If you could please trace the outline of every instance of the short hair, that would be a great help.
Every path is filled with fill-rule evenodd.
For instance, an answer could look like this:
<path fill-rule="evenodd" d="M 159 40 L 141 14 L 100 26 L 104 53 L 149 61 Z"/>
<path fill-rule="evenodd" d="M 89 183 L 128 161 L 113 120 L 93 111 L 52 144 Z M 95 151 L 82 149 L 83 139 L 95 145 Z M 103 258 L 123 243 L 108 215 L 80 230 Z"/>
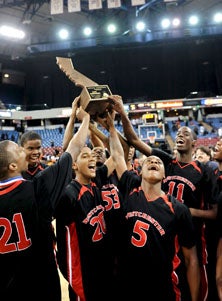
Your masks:
<path fill-rule="evenodd" d="M 27 141 L 34 140 L 38 140 L 42 141 L 42 138 L 41 137 L 37 132 L 33 131 L 27 131 L 23 134 L 22 135 L 20 141 L 21 146 L 25 146 L 24 145 Z"/>
<path fill-rule="evenodd" d="M 13 158 L 13 153 L 7 151 L 8 146 L 10 142 L 9 140 L 5 140 L 0 142 L 0 179 L 1 179 L 7 176 L 8 169 L 8 165 L 13 161 L 14 157 Z"/>
<path fill-rule="evenodd" d="M 191 129 L 191 133 L 192 133 L 193 140 L 197 140 L 198 136 L 197 138 L 197 135 L 194 130 Z"/>
<path fill-rule="evenodd" d="M 198 149 L 210 157 L 210 161 L 212 159 L 211 152 L 210 148 L 205 146 L 198 146 L 195 151 L 199 150 Z"/>
<path fill-rule="evenodd" d="M 178 129 L 180 130 L 181 128 L 185 128 L 189 130 L 190 130 L 193 140 L 197 140 L 197 135 L 194 130 L 187 126 L 183 126 Z"/>

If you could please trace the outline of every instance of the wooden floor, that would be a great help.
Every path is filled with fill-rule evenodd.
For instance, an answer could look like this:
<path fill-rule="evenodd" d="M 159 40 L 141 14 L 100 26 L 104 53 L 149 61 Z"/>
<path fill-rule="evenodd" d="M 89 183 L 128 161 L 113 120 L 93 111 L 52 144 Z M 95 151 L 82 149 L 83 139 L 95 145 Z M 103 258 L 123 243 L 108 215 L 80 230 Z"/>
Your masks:
<path fill-rule="evenodd" d="M 60 272 L 59 271 L 60 277 L 60 279 L 62 291 L 62 301 L 69 301 L 68 288 L 68 284 L 66 280 L 64 278 Z"/>
<path fill-rule="evenodd" d="M 62 292 L 62 301 L 69 301 L 68 287 L 68 283 L 61 273 L 59 269 L 60 280 Z M 57 221 L 53 220 L 52 224 L 54 228 L 55 230 L 56 228 L 56 222 Z M 55 233 L 56 235 L 56 232 Z"/>

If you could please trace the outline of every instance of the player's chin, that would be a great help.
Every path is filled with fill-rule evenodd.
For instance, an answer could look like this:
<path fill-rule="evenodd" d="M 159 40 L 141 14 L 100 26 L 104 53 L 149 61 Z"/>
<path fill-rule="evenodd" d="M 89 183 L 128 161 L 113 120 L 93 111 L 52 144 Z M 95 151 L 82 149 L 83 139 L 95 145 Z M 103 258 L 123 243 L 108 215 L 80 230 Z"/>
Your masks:
<path fill-rule="evenodd" d="M 89 173 L 90 178 L 95 178 L 96 174 L 96 171 L 95 170 L 91 170 Z"/>
<path fill-rule="evenodd" d="M 30 163 L 35 164 L 33 163 L 38 163 L 39 162 L 39 158 L 30 158 L 29 161 Z"/>

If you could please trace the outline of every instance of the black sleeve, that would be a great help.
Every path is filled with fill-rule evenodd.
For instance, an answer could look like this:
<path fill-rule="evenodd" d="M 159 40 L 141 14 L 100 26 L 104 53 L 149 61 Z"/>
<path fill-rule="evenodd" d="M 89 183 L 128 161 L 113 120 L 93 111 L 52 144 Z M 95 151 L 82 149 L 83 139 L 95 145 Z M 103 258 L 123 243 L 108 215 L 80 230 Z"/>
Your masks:
<path fill-rule="evenodd" d="M 217 175 L 213 169 L 209 166 L 205 164 L 204 167 L 204 182 L 203 186 L 204 194 L 204 199 L 205 203 L 212 204 L 217 204 L 218 200 L 219 192 L 218 179 Z"/>
<path fill-rule="evenodd" d="M 179 244 L 184 247 L 189 248 L 193 247 L 196 243 L 196 239 L 195 234 L 194 227 L 191 214 L 190 211 L 187 206 L 177 201 L 175 201 L 176 205 L 175 207 L 175 211 L 177 218 L 177 224 L 178 236 Z"/>
<path fill-rule="evenodd" d="M 122 174 L 122 175 L 119 181 L 118 186 L 119 190 L 122 194 L 124 196 L 128 195 L 134 188 L 136 188 L 140 187 L 141 183 L 141 177 L 136 174 L 131 172 L 127 170 Z"/>
<path fill-rule="evenodd" d="M 173 156 L 168 153 L 156 148 L 152 148 L 152 155 L 159 157 L 163 162 L 165 166 L 171 163 L 173 159 Z"/>
<path fill-rule="evenodd" d="M 100 188 L 104 185 L 107 184 L 108 178 L 107 173 L 108 175 L 108 169 L 106 165 L 104 163 L 103 165 L 97 168 L 96 171 L 96 178 L 94 179 L 97 186 Z"/>
<path fill-rule="evenodd" d="M 34 177 L 35 192 L 37 197 L 38 204 L 40 208 L 44 207 L 48 209 L 54 210 L 56 206 L 59 199 L 60 199 L 65 187 L 72 179 L 72 158 L 70 154 L 66 152 L 64 152 L 57 162 L 50 166 Z"/>

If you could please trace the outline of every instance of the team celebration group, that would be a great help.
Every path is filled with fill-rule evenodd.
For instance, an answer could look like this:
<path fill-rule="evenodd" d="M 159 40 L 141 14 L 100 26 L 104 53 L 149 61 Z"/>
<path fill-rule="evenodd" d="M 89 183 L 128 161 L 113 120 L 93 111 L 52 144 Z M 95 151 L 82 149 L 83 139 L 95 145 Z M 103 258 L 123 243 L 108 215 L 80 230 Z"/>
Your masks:
<path fill-rule="evenodd" d="M 138 137 L 124 109 L 122 98 L 118 94 L 109 96 L 112 104 L 103 117 L 97 117 L 96 122 L 92 123 L 90 116 L 81 106 L 80 97 L 76 97 L 72 104 L 72 112 L 64 132 L 63 151 L 57 162 L 49 166 L 42 162 L 42 140 L 40 135 L 34 131 L 26 131 L 21 137 L 19 144 L 6 140 L 0 141 L 0 301 L 61 301 L 62 297 L 59 270 L 68 282 L 69 301 L 222 301 L 222 139 L 219 138 L 213 150 L 213 164 L 203 162 L 197 157 L 203 157 L 204 149 L 195 150 L 196 134 L 187 126 L 179 126 L 175 141 L 175 152 L 170 154 L 147 144 Z M 135 150 L 144 156 L 139 170 L 132 163 Z M 121 119 L 124 135 L 117 131 L 114 123 L 117 112 Z M 107 136 L 97 128 L 96 123 L 100 124 L 110 132 Z M 76 120 L 81 126 L 76 131 L 75 126 Z"/>

